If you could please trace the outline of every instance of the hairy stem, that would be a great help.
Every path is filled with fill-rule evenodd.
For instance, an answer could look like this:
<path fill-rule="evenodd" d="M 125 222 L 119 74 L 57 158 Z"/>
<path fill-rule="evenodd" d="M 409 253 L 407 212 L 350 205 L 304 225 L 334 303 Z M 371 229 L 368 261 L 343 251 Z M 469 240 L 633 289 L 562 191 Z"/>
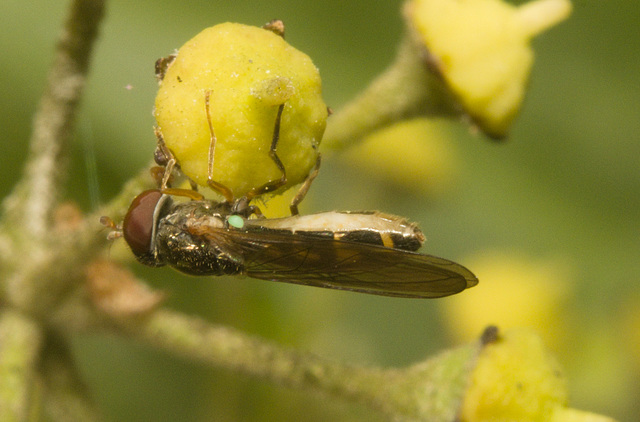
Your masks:
<path fill-rule="evenodd" d="M 81 97 L 85 83 L 93 45 L 98 33 L 98 27 L 104 11 L 104 0 L 75 0 L 71 6 L 70 13 L 59 39 L 53 64 L 48 76 L 48 82 L 34 118 L 28 163 L 25 169 L 25 176 L 16 192 L 23 192 L 23 196 L 16 205 L 18 213 L 13 215 L 23 216 L 24 229 L 37 239 L 41 239 L 46 235 L 63 176 L 61 169 L 64 164 L 65 151 L 72 130 L 78 103 Z"/>
<path fill-rule="evenodd" d="M 34 321 L 15 311 L 3 310 L 0 315 L 0 421 L 15 421 L 26 420 L 32 409 L 33 382 L 36 376 L 36 367 L 43 340 L 41 331 Z"/>
<path fill-rule="evenodd" d="M 210 324 L 200 319 L 165 309 L 159 309 L 147 318 L 136 322 L 130 320 L 121 326 L 131 337 L 177 355 L 218 367 L 222 367 L 273 381 L 291 387 L 315 387 L 321 390 L 330 391 L 353 398 L 363 395 L 366 386 L 372 382 L 361 382 L 365 376 L 370 381 L 381 376 L 382 372 L 370 368 L 349 366 L 329 361 L 318 356 L 286 348 L 243 333 L 228 327 Z M 345 377 L 352 380 L 350 384 L 346 384 L 342 381 Z"/>
<path fill-rule="evenodd" d="M 323 148 L 340 149 L 357 143 L 369 134 L 389 124 L 417 116 L 436 115 L 448 115 L 454 112 L 452 100 L 444 90 L 440 81 L 428 71 L 422 52 L 409 35 L 405 35 L 394 62 L 383 72 L 362 92 L 354 99 L 329 118 L 323 140 Z"/>
<path fill-rule="evenodd" d="M 312 354 L 286 348 L 240 332 L 228 327 L 212 325 L 202 320 L 164 309 L 160 309 L 144 318 L 124 321 L 120 325 L 132 338 L 194 361 L 241 372 L 293 388 L 305 388 L 364 403 L 395 418 L 442 421 L 453 420 L 466 390 L 468 376 L 474 365 L 482 343 L 476 342 L 450 351 L 411 367 L 399 369 L 385 369 L 340 363 Z"/>

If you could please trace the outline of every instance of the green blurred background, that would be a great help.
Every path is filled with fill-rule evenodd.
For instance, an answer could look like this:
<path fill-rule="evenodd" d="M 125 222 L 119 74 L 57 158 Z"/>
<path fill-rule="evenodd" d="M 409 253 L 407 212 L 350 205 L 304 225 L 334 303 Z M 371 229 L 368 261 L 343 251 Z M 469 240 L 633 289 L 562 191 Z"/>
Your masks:
<path fill-rule="evenodd" d="M 383 209 L 418 221 L 429 239 L 424 251 L 469 264 L 486 250 L 529 259 L 535 271 L 537 262 L 560 261 L 569 271 L 559 279 L 568 286 L 554 319 L 532 318 L 530 325 L 544 336 L 547 329 L 560 334 L 549 344 L 568 373 L 572 406 L 631 421 L 640 413 L 640 140 L 640 38 L 638 32 L 640 2 L 615 0 L 605 2 L 575 1 L 572 18 L 534 40 L 536 60 L 525 105 L 508 141 L 498 144 L 471 133 L 461 124 L 446 124 L 438 143 L 446 146 L 451 184 L 443 193 L 406 185 L 367 172 L 337 154 L 328 154 L 304 211 L 340 209 Z M 70 183 L 65 194 L 87 211 L 116 195 L 123 183 L 149 162 L 155 145 L 151 111 L 157 85 L 152 72 L 155 60 L 173 51 L 204 28 L 227 20 L 256 25 L 277 17 L 286 21 L 287 41 L 312 57 L 323 78 L 325 101 L 336 110 L 389 64 L 402 33 L 399 1 L 246 1 L 110 0 L 73 142 Z M 404 366 L 462 341 L 444 308 L 456 298 L 431 301 L 394 299 L 242 279 L 185 278 L 168 269 L 147 270 L 134 263 L 131 267 L 152 285 L 171 293 L 166 305 L 285 344 L 344 361 L 387 366 Z M 312 393 L 286 389 L 222 370 L 206 368 L 112 337 L 88 336 L 75 339 L 74 346 L 81 371 L 108 420 L 164 421 L 291 420 L 377 420 L 378 416 L 362 407 Z M 39 98 L 68 2 L 4 0 L 0 8 L 1 90 L 0 139 L 2 150 L 0 197 L 5 197 L 19 178 L 26 154 L 32 116 Z M 499 303 L 510 300 L 508 284 L 487 300 Z"/>

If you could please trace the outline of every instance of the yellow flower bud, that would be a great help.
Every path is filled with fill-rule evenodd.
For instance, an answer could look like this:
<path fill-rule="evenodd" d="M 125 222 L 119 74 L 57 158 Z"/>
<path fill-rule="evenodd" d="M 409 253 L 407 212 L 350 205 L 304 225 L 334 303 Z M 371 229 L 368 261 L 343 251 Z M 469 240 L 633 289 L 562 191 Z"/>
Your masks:
<path fill-rule="evenodd" d="M 567 407 L 568 395 L 566 379 L 554 358 L 546 351 L 540 338 L 528 330 L 514 329 L 501 334 L 496 341 L 487 345 L 480 353 L 476 366 L 472 373 L 467 392 L 462 405 L 459 419 L 463 422 L 485 422 L 508 421 L 535 422 L 614 422 L 611 418 Z"/>
<path fill-rule="evenodd" d="M 497 138 L 505 136 L 522 103 L 533 58 L 533 52 L 529 44 L 531 38 L 551 26 L 565 19 L 570 14 L 571 6 L 570 0 L 536 0 L 518 7 L 499 0 L 410 0 L 405 7 L 407 19 L 414 32 L 414 36 L 427 49 L 429 60 L 466 111 L 485 133 Z"/>
<path fill-rule="evenodd" d="M 236 197 L 281 177 L 281 172 L 268 154 L 273 137 L 278 107 L 284 103 L 277 152 L 286 170 L 288 181 L 283 190 L 304 180 L 316 162 L 319 144 L 325 128 L 327 108 L 322 99 L 320 74 L 308 56 L 287 44 L 282 37 L 269 30 L 233 23 L 224 23 L 204 30 L 181 48 L 164 73 L 156 99 L 154 114 L 167 146 L 173 153 L 184 173 L 199 185 L 207 186 L 208 168 L 208 153 L 211 140 L 211 133 L 205 107 L 205 97 L 209 92 L 209 110 L 216 141 L 212 179 L 230 188 Z"/>

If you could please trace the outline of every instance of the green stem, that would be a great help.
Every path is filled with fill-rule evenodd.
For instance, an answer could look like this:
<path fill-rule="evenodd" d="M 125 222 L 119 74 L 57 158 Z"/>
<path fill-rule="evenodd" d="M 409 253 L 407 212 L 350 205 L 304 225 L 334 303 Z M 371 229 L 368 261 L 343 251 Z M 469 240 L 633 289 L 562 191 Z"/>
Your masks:
<path fill-rule="evenodd" d="M 64 168 L 67 146 L 78 105 L 85 83 L 92 49 L 97 36 L 99 23 L 103 15 L 104 0 L 75 0 L 72 5 L 65 25 L 59 39 L 55 58 L 48 77 L 47 85 L 34 118 L 29 157 L 24 176 L 13 195 L 19 195 L 17 201 L 7 201 L 16 207 L 11 214 L 29 235 L 36 239 L 44 239 L 51 224 L 51 216 L 56 203 Z"/>
<path fill-rule="evenodd" d="M 429 72 L 427 64 L 423 59 L 424 53 L 407 34 L 400 45 L 395 61 L 358 96 L 329 118 L 326 131 L 323 138 L 323 148 L 340 149 L 357 142 L 367 135 L 392 123 L 418 116 L 435 115 L 448 115 L 453 113 L 453 103 L 440 80 L 433 74 Z"/>
<path fill-rule="evenodd" d="M 137 321 L 128 320 L 119 325 L 133 338 L 180 356 L 214 366 L 234 370 L 293 388 L 304 388 L 313 389 L 342 398 L 362 402 L 393 417 L 450 421 L 455 417 L 466 389 L 467 380 L 480 347 L 480 343 L 473 343 L 445 353 L 420 364 L 404 369 L 384 369 L 339 363 L 308 353 L 282 347 L 224 326 L 211 325 L 202 320 L 163 309 Z"/>
<path fill-rule="evenodd" d="M 41 330 L 34 321 L 17 312 L 4 309 L 0 314 L 0 422 L 25 421 L 32 410 L 32 401 L 37 364 L 43 340 Z"/>

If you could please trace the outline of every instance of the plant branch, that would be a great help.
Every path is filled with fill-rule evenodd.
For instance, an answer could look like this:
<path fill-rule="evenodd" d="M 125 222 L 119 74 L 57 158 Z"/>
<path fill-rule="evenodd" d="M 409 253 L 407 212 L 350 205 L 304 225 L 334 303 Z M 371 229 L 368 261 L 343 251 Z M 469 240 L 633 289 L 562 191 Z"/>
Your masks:
<path fill-rule="evenodd" d="M 355 144 L 367 135 L 391 123 L 418 116 L 454 114 L 453 100 L 445 90 L 440 80 L 429 71 L 424 59 L 424 53 L 416 45 L 409 35 L 406 35 L 400 45 L 394 62 L 384 71 L 359 95 L 343 107 L 328 119 L 326 131 L 323 138 L 323 148 L 334 149 L 342 149 L 347 146 Z"/>
<path fill-rule="evenodd" d="M 475 359 L 482 346 L 479 341 L 447 352 L 414 366 L 402 369 L 383 369 L 338 363 L 313 354 L 290 349 L 250 336 L 228 327 L 209 324 L 203 320 L 164 309 L 160 309 L 144 318 L 123 320 L 119 325 L 130 337 L 180 356 L 214 366 L 233 370 L 281 384 L 291 388 L 307 388 L 331 394 L 341 398 L 362 402 L 391 416 L 420 420 L 427 417 L 431 420 L 453 421 L 466 389 L 468 376 L 475 364 Z"/>
<path fill-rule="evenodd" d="M 72 5 L 65 25 L 59 39 L 54 62 L 48 76 L 47 86 L 39 104 L 37 112 L 34 118 L 29 157 L 24 177 L 14 193 L 22 192 L 21 199 L 15 198 L 18 212 L 13 215 L 21 219 L 26 233 L 40 240 L 46 235 L 63 177 L 64 158 L 78 105 L 85 83 L 92 49 L 97 36 L 99 23 L 103 15 L 104 7 L 104 0 L 75 0 Z"/>
<path fill-rule="evenodd" d="M 36 377 L 36 368 L 43 340 L 41 331 L 34 321 L 17 312 L 3 309 L 0 316 L 0 421 L 13 421 L 28 420 L 27 416 L 32 411 L 31 407 L 34 381 Z"/>
<path fill-rule="evenodd" d="M 124 320 L 120 326 L 132 338 L 168 351 L 175 355 L 202 362 L 215 367 L 221 367 L 268 379 L 290 387 L 296 387 L 314 385 L 322 389 L 342 392 L 351 397 L 358 395 L 358 389 L 353 385 L 348 386 L 342 385 L 337 380 L 346 376 L 355 380 L 360 379 L 364 373 L 370 373 L 370 369 L 356 368 L 330 362 L 318 356 L 283 347 L 243 333 L 227 326 L 211 324 L 199 318 L 186 315 L 163 308 L 141 320 Z M 375 375 L 380 377 L 380 371 Z"/>
<path fill-rule="evenodd" d="M 59 38 L 54 61 L 50 70 L 46 87 L 34 117 L 29 156 L 22 179 L 3 204 L 0 234 L 0 335 L 0 420 L 32 420 L 38 394 L 35 387 L 47 382 L 38 371 L 42 362 L 45 329 L 37 320 L 38 311 L 46 313 L 46 306 L 50 302 L 48 269 L 65 270 L 76 261 L 61 263 L 51 259 L 59 249 L 57 233 L 53 228 L 53 216 L 64 173 L 64 163 L 75 114 L 85 83 L 90 57 L 104 8 L 104 0 L 75 0 L 71 5 L 67 21 Z"/>

